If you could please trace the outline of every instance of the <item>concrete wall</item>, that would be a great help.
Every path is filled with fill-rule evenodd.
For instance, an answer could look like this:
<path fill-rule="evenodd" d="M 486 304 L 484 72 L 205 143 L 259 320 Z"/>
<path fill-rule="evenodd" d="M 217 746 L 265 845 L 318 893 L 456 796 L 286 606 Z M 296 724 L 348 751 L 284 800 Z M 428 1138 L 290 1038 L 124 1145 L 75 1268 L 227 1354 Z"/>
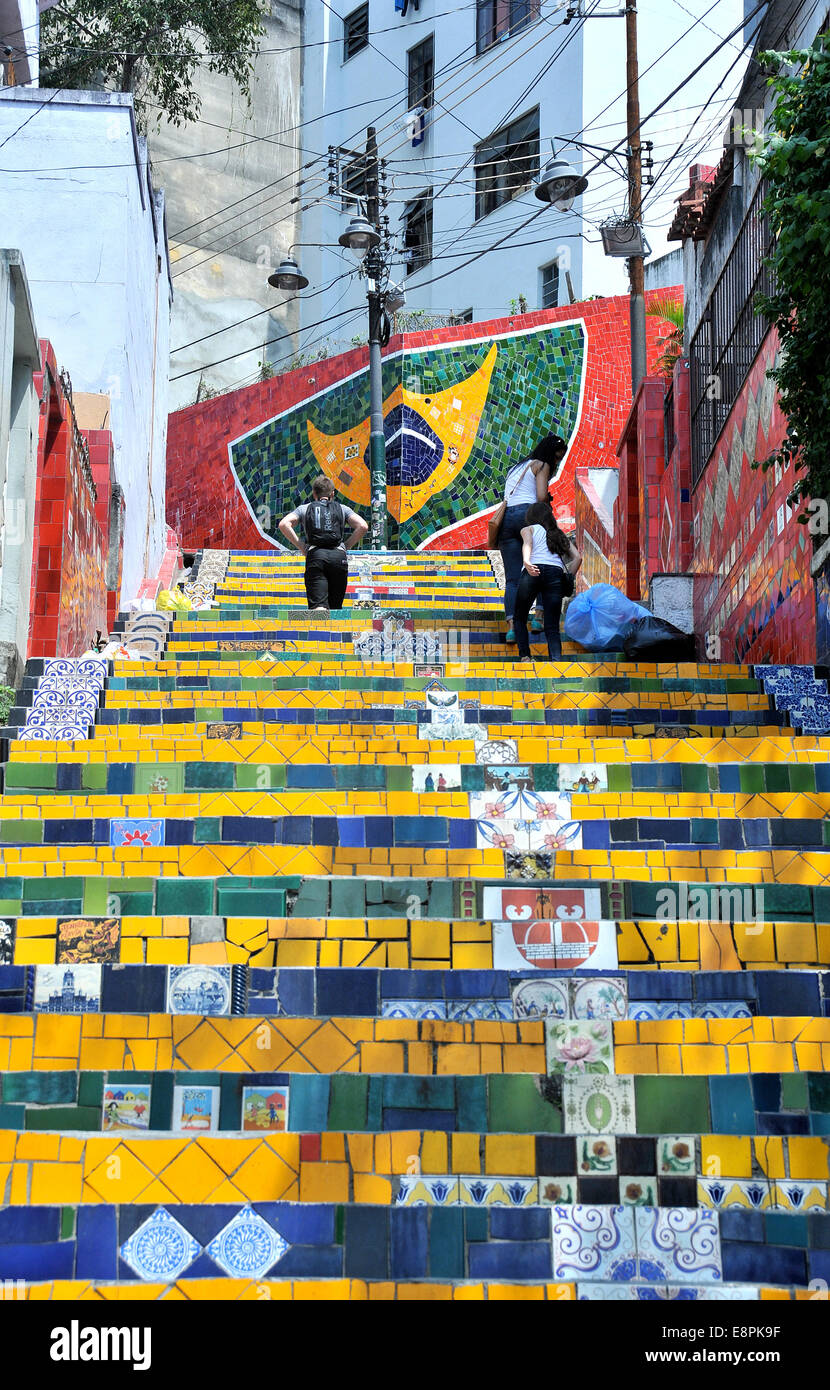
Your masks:
<path fill-rule="evenodd" d="M 324 152 L 328 143 L 364 150 L 367 123 L 377 126 L 379 153 L 388 159 L 391 236 L 400 243 L 404 205 L 429 187 L 434 188 L 433 261 L 407 278 L 407 308 L 439 312 L 472 310 L 477 321 L 510 313 L 510 300 L 525 294 L 530 310 L 541 308 L 541 268 L 560 256 L 569 261 L 576 298 L 581 294 L 582 224 L 574 211 L 565 215 L 536 200 L 531 189 L 475 222 L 473 155 L 475 144 L 539 105 L 541 165 L 550 157 L 550 139 L 578 134 L 582 125 L 582 34 L 579 24 L 551 31 L 550 15 L 475 57 L 476 8 L 469 5 L 410 8 L 402 18 L 386 0 L 369 0 L 370 46 L 343 63 L 343 25 L 329 6 L 314 2 L 306 7 L 304 34 L 303 121 L 327 120 L 304 128 L 306 149 Z M 308 170 L 302 242 L 325 244 L 301 250 L 301 262 L 310 284 L 302 299 L 303 345 L 366 333 L 365 281 L 337 278 L 356 264 L 336 243 L 348 219 L 337 207 L 323 206 L 318 199 L 326 190 L 326 157 Z M 423 144 L 413 149 L 400 125 L 407 112 L 407 51 L 434 33 L 436 99 Z M 568 46 L 540 81 L 534 81 L 544 63 L 566 38 Z M 475 253 L 511 233 L 505 245 L 465 265 Z M 570 146 L 565 152 L 573 164 L 581 168 L 580 151 Z M 399 255 L 392 279 L 404 279 L 405 265 Z M 563 273 L 560 277 L 559 304 L 569 302 Z M 541 208 L 541 214 L 522 234 L 517 227 Z M 353 317 L 327 322 L 332 313 L 353 309 Z"/>
<path fill-rule="evenodd" d="M 175 293 L 171 323 L 170 409 L 177 409 L 195 400 L 201 374 L 209 388 L 224 390 L 255 379 L 260 360 L 276 361 L 293 350 L 291 335 L 298 325 L 297 305 L 284 305 L 285 296 L 267 286 L 267 277 L 290 243 L 299 238 L 297 205 L 290 202 L 295 193 L 300 97 L 301 0 L 271 0 L 260 51 L 254 60 L 250 109 L 233 82 L 221 73 L 198 72 L 194 84 L 202 102 L 199 120 L 182 127 L 151 124 L 148 134 L 154 179 L 165 191 Z M 320 127 L 311 130 L 308 142 L 316 147 Z M 215 360 L 231 355 L 233 360 L 213 366 Z"/>
<path fill-rule="evenodd" d="M 40 361 L 31 300 L 20 253 L 13 250 L 0 251 L 0 488 L 2 492 L 2 513 L 0 517 L 0 684 L 15 685 L 27 649 L 34 529 L 36 466 L 38 435 L 38 398 L 32 377 Z"/>
<path fill-rule="evenodd" d="M 653 261 L 645 263 L 645 290 L 674 287 L 683 280 L 683 256 L 682 249 L 678 247 Z"/>
<path fill-rule="evenodd" d="M 14 88 L 0 92 L 0 141 L 12 136 L 2 153 L 6 168 L 3 218 L 6 235 L 24 253 L 39 332 L 53 342 L 59 364 L 66 367 L 77 390 L 106 392 L 111 399 L 116 475 L 127 499 L 122 599 L 136 593 L 144 575 L 157 569 L 165 544 L 165 474 L 170 291 L 165 240 L 163 195 L 154 192 L 147 176 L 146 152 L 136 135 L 130 96 L 97 92 L 46 93 Z"/>

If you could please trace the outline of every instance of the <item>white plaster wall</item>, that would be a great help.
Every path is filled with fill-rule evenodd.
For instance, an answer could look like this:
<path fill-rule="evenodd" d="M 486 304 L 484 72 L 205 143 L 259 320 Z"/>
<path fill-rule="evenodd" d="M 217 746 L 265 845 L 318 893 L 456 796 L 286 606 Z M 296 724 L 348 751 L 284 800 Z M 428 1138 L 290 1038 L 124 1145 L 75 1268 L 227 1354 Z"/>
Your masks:
<path fill-rule="evenodd" d="M 550 138 L 578 134 L 582 125 L 582 33 L 577 25 L 553 28 L 544 18 L 475 57 L 475 6 L 423 6 L 401 18 L 386 0 L 369 0 L 370 46 L 344 64 L 341 21 L 319 0 L 311 0 L 305 10 L 302 115 L 308 154 L 324 152 L 329 143 L 363 151 L 368 124 L 377 126 L 379 153 L 395 163 L 397 188 L 390 188 L 390 232 L 399 233 L 405 203 L 432 186 L 434 260 L 407 279 L 407 309 L 461 312 L 471 308 L 477 320 L 510 314 L 509 301 L 524 293 L 532 310 L 541 306 L 541 268 L 560 255 L 568 259 L 576 297 L 581 294 L 582 224 L 575 211 L 564 215 L 537 200 L 530 189 L 476 223 L 472 156 L 475 144 L 500 129 L 521 91 L 531 86 L 509 118 L 540 108 L 540 155 L 542 168 L 550 156 Z M 356 262 L 336 245 L 349 217 L 313 201 L 323 189 L 326 158 L 306 171 L 302 242 L 326 244 L 300 250 L 301 263 L 310 283 L 302 302 L 303 346 L 328 333 L 334 338 L 366 332 L 365 283 L 341 281 L 329 291 L 314 294 Z M 435 102 L 424 143 L 414 150 L 396 124 L 407 112 L 407 51 L 431 33 L 435 34 Z M 535 81 L 541 68 L 568 35 L 569 46 L 540 81 Z M 364 310 L 361 315 L 311 328 L 341 309 Z M 510 233 L 506 244 L 465 266 L 471 255 Z M 570 146 L 564 152 L 577 169 L 583 167 L 580 151 Z M 539 209 L 544 211 L 523 233 L 517 225 Z M 469 157 L 470 165 L 441 193 L 442 187 Z M 569 302 L 563 273 L 560 277 L 560 304 Z M 399 262 L 392 275 L 403 279 L 405 266 Z M 452 252 L 464 253 L 453 259 L 437 259 Z M 357 4 L 337 7 L 347 15 Z"/>
<path fill-rule="evenodd" d="M 116 478 L 127 496 L 122 601 L 136 594 L 144 575 L 156 573 L 164 549 L 167 394 L 170 297 L 161 194 L 152 198 L 147 182 L 144 151 L 136 140 L 130 97 L 95 92 L 47 93 L 16 89 L 0 92 L 0 141 L 13 136 L 4 149 L 4 235 L 24 254 L 39 333 L 52 341 L 58 360 L 79 390 L 106 393 L 111 399 Z"/>

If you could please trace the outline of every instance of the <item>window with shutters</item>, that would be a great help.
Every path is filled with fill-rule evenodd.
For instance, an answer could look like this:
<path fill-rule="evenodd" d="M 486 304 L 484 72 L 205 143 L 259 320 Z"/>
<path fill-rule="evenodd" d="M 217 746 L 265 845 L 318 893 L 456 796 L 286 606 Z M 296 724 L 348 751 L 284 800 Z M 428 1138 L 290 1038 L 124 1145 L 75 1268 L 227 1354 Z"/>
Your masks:
<path fill-rule="evenodd" d="M 344 49 L 343 62 L 347 61 L 369 45 L 369 4 L 365 3 L 344 18 Z"/>
<path fill-rule="evenodd" d="M 433 207 L 432 189 L 429 189 L 408 204 L 404 213 L 404 251 L 407 274 L 412 274 L 431 261 L 432 255 Z"/>
<path fill-rule="evenodd" d="M 539 19 L 541 11 L 541 0 L 477 0 L 477 24 L 476 39 L 477 53 L 480 54 L 498 42 L 507 38 Z"/>
<path fill-rule="evenodd" d="M 366 158 L 361 156 L 353 159 L 342 167 L 340 177 L 340 187 L 342 210 L 355 215 L 359 209 L 355 199 L 366 199 Z"/>
<path fill-rule="evenodd" d="M 559 288 L 559 264 L 557 260 L 541 268 L 541 308 L 546 309 L 558 306 Z"/>
<path fill-rule="evenodd" d="M 434 35 L 430 36 L 408 51 L 407 58 L 408 88 L 407 104 L 410 111 L 419 106 L 429 109 L 433 105 L 434 83 Z"/>
<path fill-rule="evenodd" d="M 536 108 L 503 128 L 475 148 L 475 219 L 480 219 L 533 185 L 539 175 L 539 109 Z"/>

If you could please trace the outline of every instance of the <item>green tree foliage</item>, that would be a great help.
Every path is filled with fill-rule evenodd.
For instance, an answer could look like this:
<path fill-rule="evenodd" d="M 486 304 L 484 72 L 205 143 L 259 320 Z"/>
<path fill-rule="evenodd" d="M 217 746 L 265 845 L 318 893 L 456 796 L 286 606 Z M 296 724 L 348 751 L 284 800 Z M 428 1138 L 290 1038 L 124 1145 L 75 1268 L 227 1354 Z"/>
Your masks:
<path fill-rule="evenodd" d="M 684 322 L 684 303 L 666 294 L 654 297 L 646 309 L 646 315 L 660 320 L 669 326 L 669 332 L 657 340 L 657 346 L 662 350 L 654 362 L 657 370 L 671 378 L 676 363 L 683 351 Z"/>
<path fill-rule="evenodd" d="M 139 119 L 145 127 L 150 116 L 159 121 L 165 117 L 177 126 L 198 118 L 201 103 L 192 83 L 198 66 L 231 76 L 245 96 L 249 96 L 253 60 L 263 29 L 264 0 L 62 0 L 41 18 L 41 86 L 69 90 L 95 88 L 133 93 Z"/>
<path fill-rule="evenodd" d="M 768 262 L 776 289 L 768 296 L 758 296 L 756 311 L 765 314 L 777 327 L 782 349 L 780 363 L 769 373 L 778 386 L 781 407 L 788 421 L 787 433 L 778 451 L 756 465 L 766 470 L 778 461 L 784 468 L 794 461 L 801 472 L 790 499 L 830 498 L 830 157 L 830 35 L 821 35 L 810 49 L 759 54 L 761 65 L 775 70 L 768 83 L 777 96 L 772 115 L 772 133 L 753 156 L 770 187 L 764 206 L 776 241 Z"/>

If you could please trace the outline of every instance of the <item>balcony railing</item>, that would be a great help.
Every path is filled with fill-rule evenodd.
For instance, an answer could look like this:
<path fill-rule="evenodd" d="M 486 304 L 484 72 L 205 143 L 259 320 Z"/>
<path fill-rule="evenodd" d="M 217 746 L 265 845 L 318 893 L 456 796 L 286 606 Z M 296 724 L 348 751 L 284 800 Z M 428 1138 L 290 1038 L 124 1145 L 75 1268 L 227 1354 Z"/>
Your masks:
<path fill-rule="evenodd" d="M 757 189 L 733 247 L 713 290 L 700 323 L 690 344 L 690 361 L 692 476 L 693 485 L 699 480 L 769 328 L 768 320 L 754 311 L 758 294 L 770 294 L 774 289 L 773 276 L 763 262 L 773 249 L 774 237 L 761 205 L 768 191 L 763 180 Z"/>

